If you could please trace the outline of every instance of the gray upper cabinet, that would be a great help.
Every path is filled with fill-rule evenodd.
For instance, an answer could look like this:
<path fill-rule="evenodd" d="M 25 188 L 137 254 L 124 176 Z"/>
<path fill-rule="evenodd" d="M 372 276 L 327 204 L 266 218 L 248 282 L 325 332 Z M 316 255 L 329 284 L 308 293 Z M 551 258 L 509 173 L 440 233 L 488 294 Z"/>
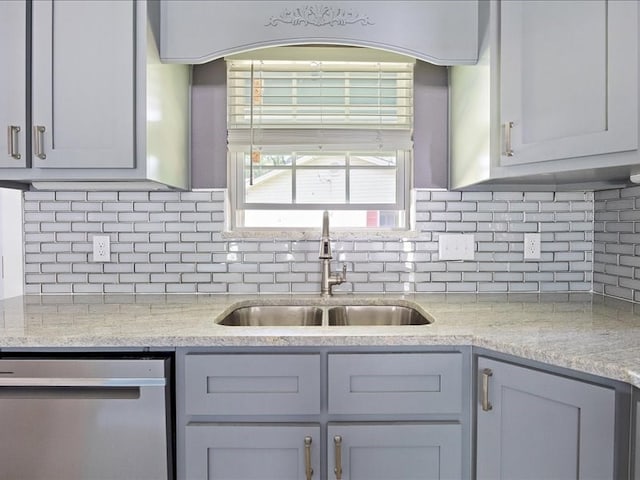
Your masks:
<path fill-rule="evenodd" d="M 405 1 L 385 2 L 340 1 L 330 0 L 322 2 L 260 1 L 225 1 L 205 2 L 197 0 L 163 0 L 161 59 L 166 62 L 199 64 L 234 53 L 271 46 L 309 44 L 334 44 L 362 46 L 394 51 L 439 65 L 472 64 L 477 61 L 478 21 L 478 0 L 445 1 L 433 0 L 426 2 Z"/>
<path fill-rule="evenodd" d="M 500 74 L 501 121 L 503 128 L 502 166 L 633 150 L 638 147 L 638 94 L 637 11 L 636 2 L 590 1 L 563 2 L 551 1 L 505 2 L 501 3 Z"/>
<path fill-rule="evenodd" d="M 477 66 L 458 66 L 450 69 L 450 186 L 454 189 L 484 184 L 491 188 L 534 187 L 583 189 L 625 184 L 637 167 L 639 126 L 638 91 L 638 3 L 620 0 L 540 1 L 514 0 L 499 2 L 481 2 L 480 20 L 481 24 L 480 58 Z"/>
<path fill-rule="evenodd" d="M 27 131 L 26 116 L 26 25 L 27 6 L 24 2 L 0 2 L 0 63 L 2 67 L 0 75 L 0 136 L 0 167 L 24 167 L 26 163 L 26 135 Z"/>
<path fill-rule="evenodd" d="M 2 2 L 0 20 L 0 59 L 12 68 L 0 70 L 1 121 L 7 133 L 2 135 L 11 145 L 3 145 L 0 167 L 0 183 L 30 183 L 39 188 L 62 188 L 60 182 L 84 182 L 79 188 L 93 188 L 85 182 L 120 182 L 114 188 L 189 188 L 189 97 L 190 67 L 183 65 L 164 65 L 160 62 L 156 38 L 159 34 L 160 6 L 158 2 L 124 0 L 115 2 L 104 0 L 28 0 L 24 2 Z M 21 162 L 10 155 L 11 148 L 21 153 Z M 20 125 L 20 132 L 10 128 L 16 125 Z"/>
<path fill-rule="evenodd" d="M 477 431 L 476 466 L 478 479 L 504 479 L 605 480 L 614 478 L 615 390 L 608 388 L 481 357 L 478 362 L 479 378 L 479 400 L 477 404 Z"/>
<path fill-rule="evenodd" d="M 135 159 L 134 97 L 135 75 L 135 4 L 127 1 L 114 2 L 108 1 L 83 2 L 58 0 L 54 2 L 37 1 L 33 3 L 32 103 L 34 139 L 33 152 L 33 166 L 43 168 L 133 168 Z"/>

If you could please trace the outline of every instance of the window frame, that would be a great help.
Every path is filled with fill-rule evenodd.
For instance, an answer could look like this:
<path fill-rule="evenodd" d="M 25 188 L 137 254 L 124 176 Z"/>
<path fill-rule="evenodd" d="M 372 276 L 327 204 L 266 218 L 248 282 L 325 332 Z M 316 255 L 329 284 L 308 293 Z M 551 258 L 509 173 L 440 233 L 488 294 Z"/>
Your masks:
<path fill-rule="evenodd" d="M 325 151 L 313 146 L 313 142 L 301 145 L 296 142 L 291 146 L 286 139 L 282 145 L 271 143 L 273 138 L 286 138 L 286 136 L 268 136 L 267 142 L 257 146 L 253 142 L 253 133 L 245 136 L 251 137 L 250 143 L 241 137 L 243 129 L 234 124 L 233 130 L 240 133 L 240 138 L 234 136 L 234 143 L 229 142 L 228 155 L 227 153 L 229 185 L 232 189 L 229 196 L 230 204 L 230 226 L 233 230 L 256 231 L 270 230 L 263 226 L 246 226 L 243 213 L 248 210 L 274 210 L 289 211 L 320 210 L 350 211 L 375 210 L 382 212 L 396 211 L 403 224 L 392 227 L 353 227 L 367 231 L 406 231 L 410 229 L 412 212 L 410 199 L 413 174 L 413 142 L 412 137 L 415 99 L 413 92 L 415 82 L 413 78 L 411 83 L 412 93 L 410 132 L 409 148 L 403 149 L 397 141 L 402 129 L 396 128 L 381 130 L 373 126 L 365 129 L 365 134 L 352 143 L 339 141 L 339 145 L 326 146 L 327 150 L 345 156 L 345 165 L 336 166 L 330 165 L 297 165 L 295 161 L 290 165 L 268 165 L 269 169 L 291 171 L 291 202 L 283 203 L 246 202 L 245 161 L 256 150 L 263 154 L 284 154 L 289 155 L 299 153 L 324 155 Z M 296 192 L 296 172 L 307 170 L 337 170 L 344 170 L 345 194 L 345 201 L 338 203 L 297 203 Z M 350 201 L 350 172 L 357 170 L 378 169 L 395 170 L 395 201 L 391 203 L 354 203 Z M 365 166 L 351 165 L 347 159 L 348 155 L 375 155 L 380 153 L 390 154 L 395 153 L 396 162 L 395 166 Z M 306 130 L 312 136 L 318 129 L 301 127 L 290 129 L 294 131 Z M 336 130 L 355 131 L 347 125 L 343 129 L 333 126 Z M 380 150 L 371 147 L 380 141 Z M 371 141 L 371 134 L 375 135 L 377 141 Z M 391 142 L 386 148 L 381 144 Z M 363 124 L 355 128 L 363 130 Z M 300 227 L 290 227 L 296 230 Z"/>

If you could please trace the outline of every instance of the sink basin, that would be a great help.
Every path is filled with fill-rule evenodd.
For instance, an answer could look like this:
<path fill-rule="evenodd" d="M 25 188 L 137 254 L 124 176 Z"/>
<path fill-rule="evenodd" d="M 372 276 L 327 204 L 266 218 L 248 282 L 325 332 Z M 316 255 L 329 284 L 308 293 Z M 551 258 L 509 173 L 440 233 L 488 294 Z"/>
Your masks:
<path fill-rule="evenodd" d="M 328 324 L 331 326 L 361 326 L 365 325 L 378 326 L 423 325 L 427 325 L 433 322 L 416 310 L 410 307 L 391 305 L 370 305 L 362 306 L 350 305 L 333 307 L 328 310 Z"/>
<path fill-rule="evenodd" d="M 278 305 L 262 306 L 253 306 L 241 307 L 234 310 L 219 322 L 220 325 L 233 326 L 269 326 L 273 327 L 282 326 L 318 326 L 322 325 L 323 312 L 321 308 L 313 306 L 284 306 Z"/>

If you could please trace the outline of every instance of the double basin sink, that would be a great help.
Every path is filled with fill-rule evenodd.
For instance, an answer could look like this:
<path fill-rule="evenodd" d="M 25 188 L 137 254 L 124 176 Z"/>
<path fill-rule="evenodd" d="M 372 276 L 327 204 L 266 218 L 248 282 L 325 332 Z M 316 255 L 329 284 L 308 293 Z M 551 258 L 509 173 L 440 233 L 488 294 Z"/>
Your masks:
<path fill-rule="evenodd" d="M 428 325 L 433 323 L 433 319 L 410 306 L 404 305 L 254 305 L 239 307 L 233 310 L 218 322 L 220 325 L 231 326 L 281 327 L 302 326 L 383 326 Z"/>

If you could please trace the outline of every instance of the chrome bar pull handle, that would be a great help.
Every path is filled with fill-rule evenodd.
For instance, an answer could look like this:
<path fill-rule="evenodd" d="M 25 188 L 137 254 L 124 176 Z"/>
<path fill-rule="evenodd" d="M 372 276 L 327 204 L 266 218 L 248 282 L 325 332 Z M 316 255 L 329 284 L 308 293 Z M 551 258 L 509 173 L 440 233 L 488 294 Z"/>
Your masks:
<path fill-rule="evenodd" d="M 491 411 L 493 407 L 489 400 L 489 380 L 493 373 L 491 369 L 485 368 L 482 372 L 482 411 Z"/>
<path fill-rule="evenodd" d="M 335 458 L 335 466 L 334 471 L 336 480 L 342 480 L 342 463 L 341 459 L 342 443 L 342 437 L 338 435 L 334 436 Z"/>
<path fill-rule="evenodd" d="M 311 464 L 311 452 L 312 436 L 305 436 L 304 440 L 305 456 L 305 470 L 306 480 L 312 480 L 313 470 Z"/>
<path fill-rule="evenodd" d="M 512 143 L 511 136 L 512 130 L 514 126 L 514 122 L 510 121 L 511 122 L 506 123 L 504 128 L 505 130 L 504 135 L 505 133 L 505 148 L 504 155 L 511 157 L 515 154 L 512 148 Z"/>
<path fill-rule="evenodd" d="M 17 160 L 21 160 L 21 155 L 19 152 L 18 138 L 18 134 L 21 130 L 20 126 L 10 125 L 8 128 L 8 145 L 9 155 L 13 158 Z"/>
<path fill-rule="evenodd" d="M 34 140 L 35 150 L 34 154 L 41 159 L 46 159 L 46 155 L 44 152 L 44 137 L 45 127 L 36 125 L 34 128 Z"/>

